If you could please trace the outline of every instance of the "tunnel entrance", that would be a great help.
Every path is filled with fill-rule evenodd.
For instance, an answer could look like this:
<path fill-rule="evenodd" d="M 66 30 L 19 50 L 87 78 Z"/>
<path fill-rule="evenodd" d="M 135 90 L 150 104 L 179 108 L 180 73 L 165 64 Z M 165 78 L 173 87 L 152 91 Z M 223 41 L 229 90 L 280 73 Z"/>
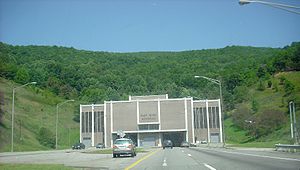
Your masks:
<path fill-rule="evenodd" d="M 163 135 L 163 141 L 166 140 L 170 140 L 172 141 L 174 146 L 176 147 L 180 146 L 181 142 L 182 142 L 186 140 L 185 137 L 186 132 L 164 132 Z"/>

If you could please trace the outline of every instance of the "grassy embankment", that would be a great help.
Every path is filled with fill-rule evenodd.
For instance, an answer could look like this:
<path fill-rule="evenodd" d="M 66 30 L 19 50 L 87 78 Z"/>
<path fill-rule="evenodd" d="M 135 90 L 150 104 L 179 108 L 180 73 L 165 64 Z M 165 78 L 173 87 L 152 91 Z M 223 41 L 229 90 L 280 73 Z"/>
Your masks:
<path fill-rule="evenodd" d="M 283 72 L 285 73 L 280 73 L 275 76 L 271 78 L 273 84 L 272 88 L 267 88 L 262 91 L 256 90 L 257 87 L 254 87 L 249 90 L 249 101 L 245 103 L 250 106 L 253 99 L 258 103 L 258 113 L 265 109 L 279 110 L 286 113 L 286 123 L 281 129 L 275 130 L 270 134 L 257 139 L 251 142 L 251 136 L 247 136 L 247 132 L 238 128 L 234 126 L 231 118 L 225 120 L 225 127 L 226 141 L 230 146 L 253 147 L 274 147 L 275 144 L 281 143 L 292 144 L 294 140 L 291 140 L 290 131 L 289 113 L 288 108 L 288 103 L 290 99 L 290 96 L 285 96 L 284 86 L 280 84 L 280 77 L 283 77 L 290 81 L 295 86 L 294 93 L 295 101 L 300 101 L 300 72 Z M 297 121 L 299 122 L 299 118 L 300 114 L 299 110 L 296 109 L 296 113 Z M 276 91 L 275 86 L 278 86 Z"/>
<path fill-rule="evenodd" d="M 55 96 L 49 92 L 36 88 L 33 84 L 22 88 L 17 89 L 15 95 L 14 141 L 14 151 L 23 151 L 46 150 L 52 149 L 40 144 L 37 138 L 40 128 L 44 127 L 52 131 L 55 138 L 56 104 L 64 101 L 65 99 Z M 58 139 L 58 149 L 70 148 L 70 145 L 79 140 L 79 124 L 72 120 L 73 116 L 74 108 L 79 103 L 75 102 L 73 103 L 67 103 L 59 107 Z M 1 144 L 0 145 L 0 152 L 8 152 L 11 148 L 11 120 L 12 98 L 12 88 L 20 86 L 19 84 L 14 84 L 10 81 L 0 78 L 0 89 L 4 94 L 4 110 L 3 123 L 0 127 L 1 136 L 0 137 Z"/>

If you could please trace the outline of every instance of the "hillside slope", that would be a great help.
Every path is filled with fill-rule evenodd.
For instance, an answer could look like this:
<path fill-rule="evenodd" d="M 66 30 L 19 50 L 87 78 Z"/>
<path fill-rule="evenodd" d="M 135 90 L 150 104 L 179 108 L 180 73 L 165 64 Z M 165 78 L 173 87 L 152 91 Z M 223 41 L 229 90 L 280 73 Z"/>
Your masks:
<path fill-rule="evenodd" d="M 263 90 L 257 90 L 258 83 L 246 92 L 247 98 L 244 102 L 236 105 L 236 108 L 239 108 L 244 106 L 250 110 L 251 114 L 242 120 L 246 120 L 249 122 L 243 122 L 242 127 L 237 127 L 233 120 L 233 114 L 244 114 L 240 111 L 245 111 L 245 109 L 237 109 L 230 112 L 230 117 L 225 122 L 226 135 L 227 143 L 242 146 L 269 147 L 273 147 L 277 143 L 282 143 L 293 144 L 296 140 L 291 139 L 290 128 L 290 120 L 288 107 L 288 103 L 291 101 L 295 102 L 300 100 L 300 71 L 296 71 L 292 72 L 282 72 L 277 74 L 271 78 L 272 86 L 268 87 L 267 82 L 269 81 L 265 81 L 264 84 L 266 88 Z M 260 136 L 259 138 L 255 138 L 254 134 L 258 130 L 254 131 L 257 125 L 255 125 L 255 119 L 257 119 L 258 115 L 262 115 L 267 110 L 275 111 L 281 112 L 284 116 L 282 119 L 283 124 L 277 128 L 272 129 L 272 132 L 268 134 Z M 285 80 L 292 83 L 294 86 L 294 90 L 292 95 L 286 95 L 286 92 L 284 82 L 281 80 Z M 300 120 L 300 113 L 299 106 L 296 106 L 296 119 L 298 123 Z M 297 125 L 298 132 L 300 128 L 299 122 Z M 253 113 L 253 107 L 257 110 Z M 265 119 L 271 119 L 269 116 Z M 250 125 L 249 120 L 253 120 L 252 121 Z"/>
<path fill-rule="evenodd" d="M 65 100 L 48 92 L 32 86 L 25 86 L 27 87 L 16 89 L 15 98 L 14 145 L 14 151 L 46 150 L 51 148 L 41 145 L 37 138 L 38 138 L 40 129 L 43 127 L 50 130 L 52 133 L 52 137 L 55 138 L 56 105 L 56 104 Z M 58 135 L 58 148 L 70 148 L 70 145 L 79 140 L 79 124 L 72 120 L 76 103 L 66 104 L 60 107 L 59 112 Z M 17 87 L 21 84 L 13 84 L 13 82 L 0 77 L 0 91 L 4 93 L 4 114 L 2 118 L 3 123 L 0 127 L 0 152 L 6 152 L 11 150 L 11 120 L 12 98 L 12 87 Z"/>

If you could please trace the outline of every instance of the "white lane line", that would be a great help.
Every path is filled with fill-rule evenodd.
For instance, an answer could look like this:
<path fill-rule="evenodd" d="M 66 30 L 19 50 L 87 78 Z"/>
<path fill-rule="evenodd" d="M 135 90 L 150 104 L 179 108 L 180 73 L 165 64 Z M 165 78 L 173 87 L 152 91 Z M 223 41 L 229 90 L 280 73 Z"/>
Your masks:
<path fill-rule="evenodd" d="M 165 157 L 162 165 L 163 166 L 167 166 L 166 159 Z"/>
<path fill-rule="evenodd" d="M 187 155 L 191 157 L 193 155 L 189 154 Z"/>
<path fill-rule="evenodd" d="M 184 153 L 183 149 L 182 152 Z"/>
<path fill-rule="evenodd" d="M 203 163 L 204 165 L 205 166 L 211 170 L 217 170 L 215 168 L 205 163 Z"/>
<path fill-rule="evenodd" d="M 242 155 L 248 156 L 259 157 L 265 158 L 276 159 L 282 160 L 293 161 L 300 161 L 300 159 L 288 158 L 279 157 L 269 156 L 261 155 L 251 154 L 245 153 L 241 153 L 226 151 L 215 151 L 217 152 L 221 152 L 233 154 Z"/>

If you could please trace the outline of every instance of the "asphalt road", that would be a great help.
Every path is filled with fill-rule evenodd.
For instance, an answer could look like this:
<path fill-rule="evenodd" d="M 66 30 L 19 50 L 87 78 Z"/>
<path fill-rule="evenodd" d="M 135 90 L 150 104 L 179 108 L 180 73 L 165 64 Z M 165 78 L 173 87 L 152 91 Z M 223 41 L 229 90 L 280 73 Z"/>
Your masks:
<path fill-rule="evenodd" d="M 213 170 L 217 169 L 222 170 L 274 170 L 276 169 L 281 170 L 286 170 L 291 169 L 296 170 L 300 170 L 300 157 L 299 153 L 294 154 L 290 153 L 283 153 L 272 151 L 242 150 L 223 149 L 217 148 L 213 149 L 205 148 L 175 148 L 171 149 L 161 150 L 139 164 L 132 168 L 137 169 L 157 170 L 161 169 L 180 170 L 191 170 L 195 169 L 200 170 Z"/>
<path fill-rule="evenodd" d="M 157 170 L 161 169 L 166 170 L 168 169 L 173 170 L 185 170 L 183 169 L 191 170 L 195 169 L 200 170 L 230 170 L 241 169 L 245 170 L 249 169 L 254 170 L 289 169 L 300 170 L 300 153 L 285 153 L 266 150 L 240 149 L 205 148 L 180 148 L 166 149 L 158 148 L 156 149 L 150 149 L 150 152 L 146 153 L 140 153 L 134 158 L 129 157 L 113 158 L 111 154 L 96 154 L 82 153 L 82 151 L 71 151 L 73 150 L 55 151 L 27 152 L 19 153 L 0 153 L 0 163 L 20 163 L 53 164 L 61 164 L 78 169 L 126 169 L 138 169 Z"/>
<path fill-rule="evenodd" d="M 49 151 L 27 152 L 1 153 L 0 154 L 0 163 L 11 163 L 16 164 L 20 163 L 31 164 L 62 164 L 69 167 L 73 167 L 75 169 L 81 170 L 85 170 L 94 169 L 92 170 L 101 169 L 114 169 L 112 170 L 124 169 L 148 153 L 143 153 L 137 154 L 137 156 L 133 158 L 129 156 L 125 156 L 118 158 L 112 158 L 112 154 L 93 154 L 89 153 L 88 154 L 89 150 L 60 150 L 58 151 Z"/>

